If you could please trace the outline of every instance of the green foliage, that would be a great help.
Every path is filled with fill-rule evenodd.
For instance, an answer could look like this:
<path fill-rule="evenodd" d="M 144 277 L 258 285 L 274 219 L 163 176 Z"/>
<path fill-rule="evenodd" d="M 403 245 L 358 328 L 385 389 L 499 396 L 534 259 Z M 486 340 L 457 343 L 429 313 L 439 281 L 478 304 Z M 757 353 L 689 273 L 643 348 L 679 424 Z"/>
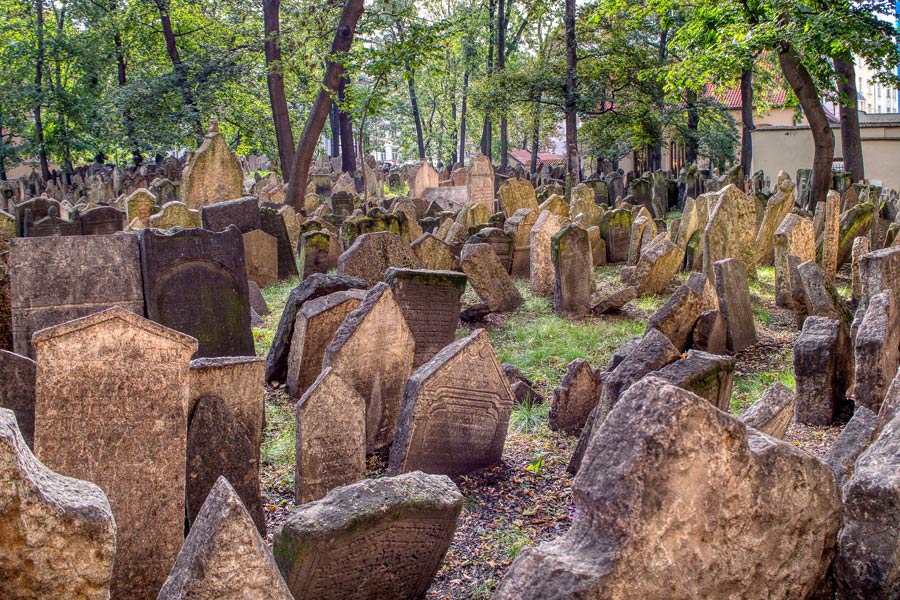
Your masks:
<path fill-rule="evenodd" d="M 530 434 L 535 433 L 541 425 L 546 419 L 549 409 L 548 405 L 536 402 L 529 396 L 526 400 L 515 405 L 510 416 L 510 427 L 514 432 Z"/>

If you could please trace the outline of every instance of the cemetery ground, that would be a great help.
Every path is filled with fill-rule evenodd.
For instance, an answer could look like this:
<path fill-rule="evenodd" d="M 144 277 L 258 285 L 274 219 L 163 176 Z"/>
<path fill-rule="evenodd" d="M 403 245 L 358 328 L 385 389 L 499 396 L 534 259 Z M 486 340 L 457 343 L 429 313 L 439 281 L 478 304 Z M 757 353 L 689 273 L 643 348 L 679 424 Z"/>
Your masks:
<path fill-rule="evenodd" d="M 515 312 L 490 314 L 484 321 L 459 326 L 457 339 L 482 326 L 487 329 L 500 362 L 518 367 L 545 401 L 519 404 L 513 410 L 502 461 L 492 469 L 455 480 L 466 499 L 454 540 L 426 598 L 433 599 L 490 598 L 512 561 L 523 549 L 556 538 L 568 529 L 574 516 L 570 475 L 565 469 L 579 438 L 550 430 L 546 421 L 552 395 L 572 359 L 583 358 L 593 367 L 604 368 L 613 352 L 629 338 L 643 334 L 649 317 L 689 275 L 681 271 L 663 294 L 640 297 L 625 306 L 620 312 L 572 321 L 553 312 L 551 300 L 530 293 L 526 280 L 515 281 L 525 301 Z M 749 282 L 759 342 L 737 354 L 730 413 L 737 417 L 774 382 L 794 388 L 792 343 L 799 334 L 791 311 L 775 307 L 774 268 L 759 267 L 758 280 Z M 284 390 L 268 387 L 261 476 L 269 536 L 294 507 L 295 430 L 294 404 Z M 292 279 L 262 290 L 271 311 L 262 327 L 254 329 L 257 356 L 266 356 L 287 296 L 299 281 Z M 822 457 L 839 434 L 843 425 L 820 428 L 791 424 L 785 440 Z M 620 265 L 594 269 L 597 289 L 607 293 L 622 287 L 619 277 Z M 384 473 L 386 456 L 370 456 L 366 475 L 376 477 Z M 837 289 L 845 297 L 849 296 L 849 267 L 837 275 Z M 463 298 L 464 307 L 480 301 L 469 286 Z"/>

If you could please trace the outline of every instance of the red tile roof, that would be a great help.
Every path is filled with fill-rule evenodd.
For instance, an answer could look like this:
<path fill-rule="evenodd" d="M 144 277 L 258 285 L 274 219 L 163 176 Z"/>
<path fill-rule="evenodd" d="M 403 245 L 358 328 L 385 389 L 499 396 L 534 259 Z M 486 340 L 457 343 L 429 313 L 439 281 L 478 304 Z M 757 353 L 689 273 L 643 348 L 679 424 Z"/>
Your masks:
<path fill-rule="evenodd" d="M 564 163 L 564 157 L 561 155 L 550 153 L 541 153 L 539 152 L 537 156 L 538 158 L 538 166 L 545 164 L 549 164 L 554 165 Z M 530 150 L 520 149 L 512 149 L 508 151 L 513 158 L 523 165 L 530 165 L 532 154 Z"/>
<path fill-rule="evenodd" d="M 726 106 L 729 110 L 738 110 L 742 108 L 742 101 L 740 88 L 721 88 L 715 89 L 712 85 L 708 85 L 703 98 L 714 98 Z M 769 92 L 767 99 L 768 103 L 774 107 L 783 107 L 787 97 L 787 92 L 784 90 Z"/>

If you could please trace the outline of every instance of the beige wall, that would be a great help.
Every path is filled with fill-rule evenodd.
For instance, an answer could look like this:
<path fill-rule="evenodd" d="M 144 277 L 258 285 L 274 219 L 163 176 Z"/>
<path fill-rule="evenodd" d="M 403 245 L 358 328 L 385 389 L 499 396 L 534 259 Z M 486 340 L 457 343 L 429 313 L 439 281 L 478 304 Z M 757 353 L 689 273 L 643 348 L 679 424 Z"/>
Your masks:
<path fill-rule="evenodd" d="M 774 180 L 779 170 L 784 170 L 794 179 L 798 168 L 811 168 L 814 150 L 809 128 L 791 128 L 760 128 L 753 133 L 753 171 L 763 170 L 768 178 Z M 862 127 L 863 151 L 866 175 L 868 179 L 874 182 L 880 181 L 884 187 L 900 190 L 900 123 L 891 125 Z M 835 137 L 835 159 L 841 159 L 841 140 L 839 127 L 832 127 Z"/>

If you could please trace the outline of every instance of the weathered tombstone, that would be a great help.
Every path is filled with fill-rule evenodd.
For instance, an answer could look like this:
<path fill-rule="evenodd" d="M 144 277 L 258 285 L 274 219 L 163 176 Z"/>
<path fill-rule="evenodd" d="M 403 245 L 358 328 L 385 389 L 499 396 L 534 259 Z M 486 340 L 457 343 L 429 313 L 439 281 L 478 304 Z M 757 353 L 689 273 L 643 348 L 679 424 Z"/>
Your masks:
<path fill-rule="evenodd" d="M 298 252 L 298 261 L 302 268 L 303 280 L 316 273 L 324 273 L 337 268 L 338 260 L 341 254 L 339 239 L 328 231 L 323 229 L 304 233 L 300 237 L 300 242 Z"/>
<path fill-rule="evenodd" d="M 36 331 L 115 306 L 120 306 L 139 314 L 144 313 L 144 299 L 141 287 L 140 261 L 137 238 L 133 235 L 120 234 L 105 236 L 76 236 L 32 238 L 15 238 L 10 241 L 10 298 L 14 347 L 15 352 L 32 358 L 31 335 Z"/>
<path fill-rule="evenodd" d="M 573 317 L 582 317 L 590 311 L 591 298 L 592 258 L 587 231 L 579 226 L 570 224 L 559 230 L 551 239 L 551 256 L 555 274 L 553 298 L 556 312 Z"/>
<path fill-rule="evenodd" d="M 854 379 L 854 397 L 855 405 L 865 407 L 876 413 L 880 410 L 883 399 L 900 363 L 900 314 L 895 297 L 890 289 L 886 289 L 870 298 L 861 322 L 856 330 L 853 345 L 855 370 Z"/>
<path fill-rule="evenodd" d="M 684 259 L 684 253 L 663 234 L 660 234 L 641 254 L 633 273 L 630 283 L 636 287 L 638 296 L 660 293 L 671 283 Z"/>
<path fill-rule="evenodd" d="M 584 598 L 711 598 L 751 589 L 765 598 L 809 597 L 825 577 L 834 549 L 833 536 L 840 524 L 840 501 L 831 470 L 812 455 L 748 429 L 698 396 L 650 376 L 629 389 L 594 437 L 573 486 L 576 509 L 574 524 L 561 538 L 521 552 L 494 595 L 497 600 L 534 600 L 553 597 Z M 730 510 L 687 510 L 687 506 L 718 506 L 724 490 L 728 490 Z M 700 538 L 703 552 L 696 552 Z M 678 532 L 670 530 L 676 520 Z"/>
<path fill-rule="evenodd" d="M 900 299 L 900 247 L 895 246 L 863 254 L 859 259 L 859 273 L 861 288 L 860 305 L 867 306 L 873 296 L 887 289 L 891 290 L 895 299 Z"/>
<path fill-rule="evenodd" d="M 244 233 L 261 228 L 258 200 L 253 197 L 246 197 L 216 203 L 204 206 L 200 209 L 203 228 L 215 232 L 224 231 L 232 224 Z"/>
<path fill-rule="evenodd" d="M 278 566 L 295 598 L 386 598 L 408 600 L 422 597 L 429 586 L 450 544 L 463 503 L 463 497 L 448 477 L 415 472 L 393 477 L 366 480 L 333 490 L 322 499 L 302 506 L 292 512 L 273 538 L 273 550 Z"/>
<path fill-rule="evenodd" d="M 850 256 L 853 240 L 859 236 L 865 236 L 872 224 L 875 216 L 875 207 L 870 202 L 864 202 L 855 206 L 842 214 L 840 226 L 838 257 L 838 265 L 844 264 Z M 878 249 L 876 245 L 872 244 L 872 248 Z"/>
<path fill-rule="evenodd" d="M 795 421 L 804 424 L 821 426 L 831 424 L 840 404 L 844 401 L 849 379 L 851 357 L 847 331 L 840 321 L 818 316 L 810 316 L 805 320 L 801 334 L 794 342 L 793 351 L 793 362 L 797 396 L 795 414 Z"/>
<path fill-rule="evenodd" d="M 633 220 L 633 215 L 629 210 L 622 208 L 617 208 L 606 212 L 601 220 L 600 228 L 601 234 L 607 246 L 606 251 L 607 260 L 612 263 L 626 262 L 630 244 L 631 228 Z"/>
<path fill-rule="evenodd" d="M 484 303 L 486 303 L 491 311 L 512 311 L 521 304 L 523 300 L 509 275 L 503 267 L 491 246 L 487 244 L 467 244 L 463 247 L 460 258 L 461 266 L 472 287 Z"/>
<path fill-rule="evenodd" d="M 530 276 L 531 231 L 538 217 L 537 209 L 521 208 L 506 220 L 504 224 L 504 230 L 512 239 L 511 275 L 515 277 L 526 278 Z"/>
<path fill-rule="evenodd" d="M 774 256 L 776 305 L 785 308 L 791 308 L 793 295 L 788 260 L 788 256 L 796 256 L 800 262 L 815 260 L 815 234 L 813 225 L 810 220 L 792 213 L 785 216 L 783 220 L 774 233 Z"/>
<path fill-rule="evenodd" d="M 155 228 L 164 230 L 174 228 L 191 228 L 200 226 L 199 214 L 189 209 L 186 204 L 176 201 L 166 203 L 162 206 L 160 212 L 149 217 L 149 226 Z"/>
<path fill-rule="evenodd" d="M 295 321 L 298 313 L 303 304 L 308 301 L 334 292 L 366 288 L 366 282 L 360 279 L 337 275 L 314 274 L 305 280 L 291 291 L 286 302 L 270 348 L 266 359 L 265 382 L 285 382 L 288 371 L 288 360 L 293 338 Z"/>
<path fill-rule="evenodd" d="M 261 229 L 265 232 L 274 237 L 277 243 L 276 249 L 277 263 L 276 261 L 278 281 L 298 276 L 295 252 L 295 247 L 291 246 L 290 239 L 284 218 L 275 208 L 262 208 L 259 210 Z"/>
<path fill-rule="evenodd" d="M 236 227 L 231 227 L 217 234 L 203 229 L 183 230 L 170 235 L 164 235 L 149 229 L 142 231 L 140 238 L 144 296 L 148 318 L 161 324 L 194 337 L 200 342 L 197 357 L 238 356 L 254 355 L 255 351 L 250 322 L 250 309 L 242 235 Z"/>
<path fill-rule="evenodd" d="M 187 436 L 186 505 L 188 519 L 193 527 L 206 498 L 219 478 L 224 477 L 232 482 L 261 535 L 265 535 L 266 527 L 259 478 L 258 450 L 254 443 L 258 436 L 254 436 L 242 426 L 227 403 L 221 397 L 208 395 L 197 400 L 190 417 Z"/>
<path fill-rule="evenodd" d="M 826 278 L 822 270 L 813 259 L 797 265 L 796 271 L 803 298 L 805 313 L 810 316 L 822 316 L 840 320 L 845 329 L 849 331 L 852 321 L 852 314 L 844 301 L 838 294 L 830 280 Z M 792 294 L 795 288 L 792 281 Z"/>
<path fill-rule="evenodd" d="M 395 300 L 398 304 L 415 341 L 413 368 L 415 369 L 429 360 L 443 348 L 454 341 L 461 307 L 461 298 L 467 283 L 467 276 L 458 272 L 403 269 L 390 268 L 385 275 L 385 281 L 391 288 Z"/>
<path fill-rule="evenodd" d="M 370 453 L 390 445 L 393 440 L 402 398 L 403 386 L 411 371 L 414 355 L 414 338 L 388 285 L 381 282 L 372 287 L 359 307 L 345 318 L 325 352 L 322 364 L 323 369 L 329 367 L 366 401 L 366 452 Z"/>
<path fill-rule="evenodd" d="M 860 274 L 859 261 L 862 256 L 869 253 L 869 243 L 868 238 L 861 236 L 853 239 L 851 273 L 852 299 L 856 303 L 862 298 L 862 284 Z"/>
<path fill-rule="evenodd" d="M 518 211 L 522 209 L 529 209 L 536 210 L 538 207 L 534 189 L 530 182 L 522 179 L 508 179 L 500 188 L 498 192 L 498 196 L 502 210 L 507 217 L 511 217 Z"/>
<path fill-rule="evenodd" d="M 591 249 L 592 263 L 592 267 L 606 266 L 606 246 L 601 236 L 599 226 L 594 226 L 587 229 Z"/>
<path fill-rule="evenodd" d="M 778 175 L 777 189 L 774 195 L 768 199 L 762 221 L 756 235 L 755 249 L 756 253 L 755 259 L 758 265 L 771 265 L 774 258 L 773 237 L 787 214 L 789 214 L 794 204 L 794 193 L 795 185 L 782 170 Z"/>
<path fill-rule="evenodd" d="M 244 260 L 246 267 L 248 281 L 252 281 L 260 287 L 268 287 L 278 282 L 278 246 L 276 238 L 258 229 L 243 234 Z"/>
<path fill-rule="evenodd" d="M 562 195 L 556 194 L 552 194 L 549 198 L 539 205 L 537 210 L 539 214 L 546 210 L 552 213 L 559 219 L 568 219 L 569 215 L 569 207 Z"/>
<path fill-rule="evenodd" d="M 48 216 L 30 224 L 26 223 L 26 236 L 31 237 L 54 236 L 66 236 L 81 235 L 82 232 L 79 220 L 71 221 L 59 217 L 56 206 L 51 206 Z"/>
<path fill-rule="evenodd" d="M 391 267 L 416 269 L 421 267 L 421 263 L 408 244 L 399 237 L 387 231 L 363 234 L 338 258 L 338 273 L 363 279 L 372 285 L 383 280 L 385 271 Z"/>
<path fill-rule="evenodd" d="M 15 237 L 24 237 L 25 233 L 24 229 L 26 218 L 26 211 L 31 211 L 31 216 L 34 221 L 42 219 L 48 216 L 50 211 L 50 207 L 56 207 L 58 212 L 61 204 L 55 200 L 51 200 L 44 198 L 34 198 L 20 203 L 15 206 Z"/>
<path fill-rule="evenodd" d="M 735 353 L 756 343 L 756 334 L 746 270 L 743 264 L 738 259 L 731 258 L 719 261 L 713 264 L 715 286 L 719 301 L 719 309 L 725 321 L 727 334 L 726 343 L 729 352 Z"/>
<path fill-rule="evenodd" d="M 335 292 L 306 302 L 299 308 L 294 325 L 291 347 L 288 359 L 286 386 L 291 397 L 299 397 L 309 388 L 321 372 L 324 353 L 344 319 L 360 305 L 365 296 L 364 290 L 349 290 Z"/>
<path fill-rule="evenodd" d="M 596 315 L 601 315 L 611 311 L 618 311 L 628 303 L 637 297 L 637 288 L 633 286 L 626 286 L 625 288 L 601 297 L 598 302 L 591 307 L 591 312 Z"/>
<path fill-rule="evenodd" d="M 44 464 L 62 474 L 94 482 L 106 492 L 116 520 L 117 541 L 110 596 L 118 598 L 154 598 L 182 545 L 185 508 L 185 457 L 190 357 L 198 347 L 195 339 L 116 307 L 37 332 L 33 338 L 37 359 L 35 430 L 35 453 Z M 148 401 L 148 391 L 152 391 L 152 401 Z"/>
<path fill-rule="evenodd" d="M 490 158 L 480 154 L 472 160 L 468 170 L 467 183 L 468 198 L 470 204 L 479 204 L 486 208 L 488 213 L 494 213 L 494 169 Z"/>
<path fill-rule="evenodd" d="M 219 600 L 240 598 L 244 600 L 294 600 L 263 538 L 257 531 L 241 499 L 225 477 L 219 477 L 203 504 L 170 573 L 160 591 L 157 600 Z"/>
<path fill-rule="evenodd" d="M 733 383 L 735 360 L 729 357 L 710 354 L 699 350 L 691 349 L 680 359 L 657 371 L 656 376 L 670 383 L 704 398 L 714 406 L 726 413 L 729 412 Z"/>
<path fill-rule="evenodd" d="M 755 402 L 741 415 L 740 419 L 746 426 L 751 427 L 776 439 L 783 439 L 789 426 L 793 419 L 796 405 L 796 395 L 794 391 L 780 383 L 775 383 L 766 389 L 760 399 Z"/>
<path fill-rule="evenodd" d="M 644 248 L 646 250 L 645 241 L 651 241 L 657 236 L 657 229 L 652 219 L 646 215 L 638 215 L 632 223 L 628 253 L 626 264 L 632 266 L 636 265 Z"/>
<path fill-rule="evenodd" d="M 827 193 L 827 199 L 825 205 L 825 213 L 823 239 L 822 246 L 822 266 L 825 273 L 832 280 L 835 276 L 839 267 L 838 260 L 840 225 L 841 195 L 837 192 L 832 190 Z"/>
<path fill-rule="evenodd" d="M 36 381 L 36 363 L 27 357 L 0 349 L 0 408 L 10 409 L 14 414 L 22 435 L 29 448 L 34 448 L 35 389 Z"/>
<path fill-rule="evenodd" d="M 403 391 L 403 403 L 397 425 L 397 432 L 390 456 L 389 472 L 396 474 L 419 470 L 429 473 L 457 476 L 492 466 L 500 460 L 513 404 L 513 397 L 510 387 L 491 346 L 486 332 L 480 328 L 468 336 L 450 344 L 412 374 Z"/>
<path fill-rule="evenodd" d="M 201 146 L 191 157 L 183 169 L 180 190 L 181 200 L 190 208 L 197 209 L 208 205 L 241 197 L 243 193 L 243 174 L 237 158 L 228 145 L 223 135 L 219 132 L 217 123 L 213 122 Z"/>
<path fill-rule="evenodd" d="M 530 233 L 530 285 L 532 292 L 538 295 L 550 295 L 553 291 L 555 274 L 553 269 L 551 243 L 552 238 L 562 227 L 562 223 L 558 217 L 550 211 L 544 210 L 538 217 Z"/>
<path fill-rule="evenodd" d="M 411 243 L 411 248 L 425 269 L 432 270 L 452 270 L 454 262 L 453 257 L 449 244 L 430 233 L 426 233 Z"/>
<path fill-rule="evenodd" d="M 744 266 L 748 277 L 756 279 L 755 249 L 756 227 L 756 207 L 753 199 L 732 184 L 726 187 L 718 193 L 717 199 L 709 214 L 709 220 L 703 233 L 703 271 L 709 276 L 713 276 L 713 265 L 718 261 L 730 258 L 738 259 Z"/>
<path fill-rule="evenodd" d="M 150 223 L 150 218 L 152 211 L 157 205 L 157 198 L 145 188 L 140 188 L 135 191 L 125 199 L 126 213 L 126 219 L 129 223 L 136 218 L 139 219 L 143 227 L 148 227 Z"/>
<path fill-rule="evenodd" d="M 0 596 L 10 599 L 67 598 L 90 600 L 108 599 L 116 545 L 116 524 L 106 496 L 98 485 L 57 474 L 36 459 L 20 434 L 14 412 L 0 408 L 0 502 L 3 525 L 0 529 L 0 574 Z"/>
<path fill-rule="evenodd" d="M 567 371 L 560 384 L 554 391 L 548 417 L 548 424 L 551 430 L 560 431 L 569 435 L 578 435 L 581 431 L 598 400 L 602 384 L 598 375 L 584 359 L 576 359 L 567 365 Z"/>
<path fill-rule="evenodd" d="M 864 406 L 855 406 L 852 418 L 848 422 L 823 458 L 823 462 L 829 465 L 834 472 L 839 489 L 841 489 L 853 473 L 854 466 L 858 458 L 878 435 L 878 426 L 879 416 Z"/>
<path fill-rule="evenodd" d="M 681 351 L 685 351 L 688 347 L 696 323 L 703 311 L 703 297 L 687 285 L 681 285 L 651 317 L 646 328 L 658 329 Z"/>
<path fill-rule="evenodd" d="M 333 489 L 365 478 L 366 458 L 366 401 L 330 368 L 325 368 L 298 401 L 296 412 L 297 424 L 296 453 L 295 496 L 296 504 L 303 504 L 320 499 Z"/>
<path fill-rule="evenodd" d="M 425 195 L 425 190 L 429 188 L 435 188 L 439 187 L 439 178 L 437 172 L 428 161 L 423 161 L 414 167 L 409 174 L 408 183 L 410 198 L 423 198 Z"/>

